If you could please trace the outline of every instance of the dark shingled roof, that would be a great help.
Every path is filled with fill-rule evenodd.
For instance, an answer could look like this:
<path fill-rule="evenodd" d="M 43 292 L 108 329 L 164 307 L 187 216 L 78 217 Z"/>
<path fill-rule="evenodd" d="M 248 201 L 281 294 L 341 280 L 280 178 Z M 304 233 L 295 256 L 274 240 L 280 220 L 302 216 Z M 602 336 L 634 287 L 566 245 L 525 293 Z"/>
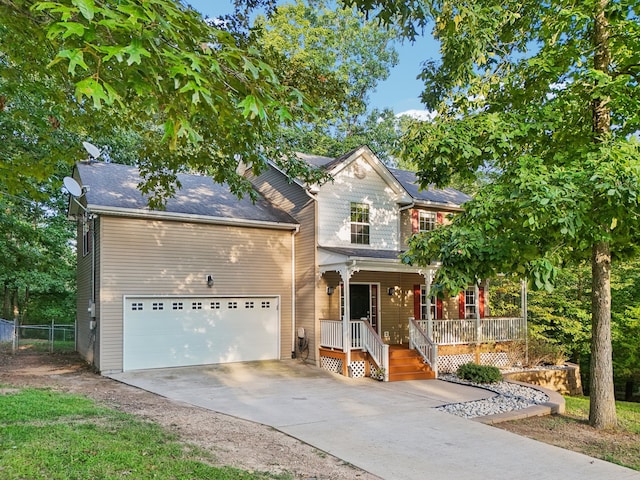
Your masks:
<path fill-rule="evenodd" d="M 468 195 L 453 188 L 447 188 L 441 189 L 431 188 L 421 191 L 415 172 L 390 168 L 388 169 L 392 174 L 402 185 L 413 198 L 417 201 L 422 201 L 431 202 L 453 206 L 459 206 L 472 198 Z"/>
<path fill-rule="evenodd" d="M 351 257 L 371 258 L 378 259 L 388 259 L 399 260 L 400 251 L 392 250 L 361 249 L 359 248 L 349 248 L 329 247 L 319 246 L 324 250 L 334 253 Z"/>
<path fill-rule="evenodd" d="M 176 192 L 176 196 L 168 200 L 164 211 L 177 214 L 196 215 L 229 219 L 236 219 L 293 224 L 298 223 L 285 212 L 276 208 L 263 198 L 259 196 L 254 204 L 248 196 L 241 199 L 233 195 L 226 184 L 217 184 L 209 177 L 190 174 L 179 174 L 178 179 L 183 186 Z M 150 211 L 147 200 L 137 188 L 142 179 L 137 168 L 119 164 L 98 162 L 88 164 L 83 162 L 76 165 L 82 186 L 89 187 L 85 197 L 90 206 L 123 208 Z"/>
<path fill-rule="evenodd" d="M 418 202 L 430 202 L 457 208 L 472 198 L 468 195 L 453 188 L 438 189 L 431 187 L 425 190 L 421 190 L 415 172 L 403 170 L 387 167 L 390 172 L 405 189 L 414 200 Z M 353 155 L 361 146 L 336 158 L 333 158 L 309 154 L 297 153 L 297 156 L 302 160 L 315 167 L 330 170 Z"/>

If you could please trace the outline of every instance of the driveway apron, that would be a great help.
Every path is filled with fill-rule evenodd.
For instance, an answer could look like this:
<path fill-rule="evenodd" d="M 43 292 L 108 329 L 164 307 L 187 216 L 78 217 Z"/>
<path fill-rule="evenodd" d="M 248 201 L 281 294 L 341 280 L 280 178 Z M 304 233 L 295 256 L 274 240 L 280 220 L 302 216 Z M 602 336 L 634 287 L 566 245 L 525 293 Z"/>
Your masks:
<path fill-rule="evenodd" d="M 569 480 L 640 479 L 640 473 L 609 463 L 532 440 L 489 426 L 441 412 L 432 408 L 443 404 L 476 400 L 493 396 L 490 391 L 435 380 L 383 383 L 364 378 L 350 379 L 292 359 L 288 361 L 257 362 L 125 372 L 111 375 L 113 379 L 175 400 L 270 426 L 384 479 L 413 480 L 436 479 L 440 480 L 517 479 L 545 480 L 558 479 Z"/>

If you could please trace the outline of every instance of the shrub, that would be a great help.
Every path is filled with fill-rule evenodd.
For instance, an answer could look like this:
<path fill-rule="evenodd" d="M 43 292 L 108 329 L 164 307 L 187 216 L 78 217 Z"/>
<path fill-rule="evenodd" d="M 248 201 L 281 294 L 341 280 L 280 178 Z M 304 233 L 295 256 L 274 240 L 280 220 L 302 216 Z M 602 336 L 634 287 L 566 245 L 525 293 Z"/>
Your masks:
<path fill-rule="evenodd" d="M 478 383 L 494 383 L 502 380 L 502 375 L 500 371 L 497 367 L 485 365 L 479 365 L 472 363 L 467 363 L 462 365 L 458 368 L 456 373 L 459 378 Z"/>

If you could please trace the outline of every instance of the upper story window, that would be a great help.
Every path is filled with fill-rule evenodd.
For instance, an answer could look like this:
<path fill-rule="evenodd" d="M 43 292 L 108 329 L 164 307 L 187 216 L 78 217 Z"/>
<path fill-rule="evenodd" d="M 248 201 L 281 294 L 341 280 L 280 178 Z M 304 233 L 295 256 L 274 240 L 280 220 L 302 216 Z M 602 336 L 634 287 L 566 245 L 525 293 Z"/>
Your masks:
<path fill-rule="evenodd" d="M 419 232 L 427 232 L 431 231 L 435 229 L 437 224 L 437 216 L 436 212 L 420 211 L 419 214 Z"/>
<path fill-rule="evenodd" d="M 88 255 L 91 251 L 92 246 L 91 245 L 91 233 L 90 226 L 88 221 L 83 221 L 82 226 L 83 256 Z"/>
<path fill-rule="evenodd" d="M 370 244 L 370 239 L 369 210 L 369 205 L 361 203 L 352 202 L 350 211 L 351 231 L 351 244 Z"/>

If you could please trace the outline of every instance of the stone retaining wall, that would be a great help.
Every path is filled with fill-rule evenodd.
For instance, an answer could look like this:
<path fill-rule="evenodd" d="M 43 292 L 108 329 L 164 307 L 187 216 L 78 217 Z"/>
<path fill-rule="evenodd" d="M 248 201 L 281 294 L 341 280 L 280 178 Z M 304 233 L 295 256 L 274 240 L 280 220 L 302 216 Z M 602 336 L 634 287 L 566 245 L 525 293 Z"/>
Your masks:
<path fill-rule="evenodd" d="M 568 363 L 561 367 L 554 367 L 546 369 L 522 370 L 524 371 L 511 372 L 503 374 L 505 379 L 514 380 L 544 387 L 564 395 L 582 395 L 583 393 L 581 382 L 579 365 Z"/>

